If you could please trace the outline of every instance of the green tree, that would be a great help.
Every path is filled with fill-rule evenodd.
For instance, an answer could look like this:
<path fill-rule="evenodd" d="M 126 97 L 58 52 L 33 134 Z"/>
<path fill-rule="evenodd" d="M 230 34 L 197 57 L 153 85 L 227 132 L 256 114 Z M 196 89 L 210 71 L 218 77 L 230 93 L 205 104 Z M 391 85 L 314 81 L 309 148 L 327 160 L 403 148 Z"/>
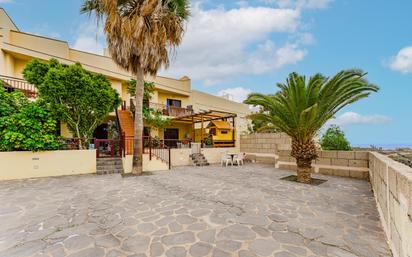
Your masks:
<path fill-rule="evenodd" d="M 249 95 L 245 103 L 263 108 L 265 112 L 252 115 L 251 118 L 263 121 L 270 126 L 283 132 L 290 136 L 292 140 L 292 150 L 291 154 L 296 160 L 298 181 L 304 183 L 309 183 L 311 180 L 311 162 L 317 158 L 317 151 L 314 139 L 320 128 L 340 110 L 350 104 L 368 96 L 373 92 L 377 92 L 380 88 L 369 83 L 365 78 L 366 73 L 359 70 L 344 70 L 329 78 L 325 77 L 320 74 L 316 74 L 308 79 L 296 73 L 291 73 L 285 83 L 281 83 L 277 84 L 280 91 L 273 95 L 267 95 L 255 93 Z"/>
<path fill-rule="evenodd" d="M 53 59 L 48 62 L 41 62 L 37 60 L 33 60 L 27 64 L 23 72 L 24 78 L 29 82 L 35 85 L 39 92 L 39 98 L 47 102 L 54 114 L 67 124 L 68 128 L 73 135 L 79 139 L 79 149 L 86 148 L 93 133 L 97 126 L 101 124 L 104 118 L 118 107 L 121 101 L 116 90 L 112 88 L 110 82 L 102 75 L 89 72 L 82 68 L 81 64 L 67 65 L 61 64 L 57 60 Z"/>
<path fill-rule="evenodd" d="M 2 82 L 0 80 L 0 151 L 31 151 L 54 150 L 59 147 L 58 139 L 56 135 L 57 126 L 57 122 L 55 118 L 45 105 L 40 101 L 31 102 L 26 98 L 22 92 L 16 91 L 18 92 L 7 93 L 4 89 Z"/>
<path fill-rule="evenodd" d="M 346 138 L 344 133 L 340 128 L 339 126 L 335 125 L 331 125 L 323 135 L 320 141 L 320 144 L 323 150 L 339 150 L 348 151 L 352 150 L 351 146 L 349 142 Z"/>
<path fill-rule="evenodd" d="M 172 120 L 168 118 L 163 117 L 162 112 L 150 107 L 150 102 L 155 89 L 155 86 L 153 82 L 146 82 L 145 80 L 144 85 L 143 108 L 143 116 L 144 124 L 161 130 L 165 128 L 170 125 Z M 130 95 L 135 95 L 136 86 L 137 80 L 133 79 L 127 82 L 128 90 Z"/>
<path fill-rule="evenodd" d="M 151 0 L 147 1 L 125 0 L 85 0 L 81 9 L 82 13 L 96 14 L 98 22 L 104 21 L 104 29 L 107 39 L 108 49 L 114 61 L 121 67 L 131 72 L 136 77 L 135 104 L 135 121 L 133 170 L 133 174 L 140 175 L 142 171 L 143 129 L 143 111 L 144 77 L 145 74 L 155 75 L 162 66 L 167 67 L 169 64 L 169 50 L 175 50 L 180 44 L 184 35 L 185 22 L 189 15 L 189 0 Z"/>

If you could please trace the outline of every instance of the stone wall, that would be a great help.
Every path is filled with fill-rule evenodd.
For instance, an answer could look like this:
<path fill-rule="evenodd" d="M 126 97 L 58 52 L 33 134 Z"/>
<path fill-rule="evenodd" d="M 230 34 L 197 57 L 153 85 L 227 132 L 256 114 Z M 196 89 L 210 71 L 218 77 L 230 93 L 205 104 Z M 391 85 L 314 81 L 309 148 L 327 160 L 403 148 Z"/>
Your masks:
<path fill-rule="evenodd" d="M 368 179 L 369 163 L 368 164 L 369 157 L 369 153 L 365 151 L 319 151 L 319 158 L 313 162 L 312 168 L 312 172 L 327 175 L 331 175 L 364 179 Z M 276 163 L 276 167 L 280 169 L 289 170 L 296 170 L 296 159 L 290 156 L 291 151 L 281 150 L 278 153 L 279 157 Z"/>
<path fill-rule="evenodd" d="M 286 134 L 282 133 L 257 133 L 253 134 L 242 135 L 240 139 L 240 151 L 247 153 L 257 153 L 276 154 L 278 150 L 291 150 L 291 140 Z"/>
<path fill-rule="evenodd" d="M 370 170 L 370 181 L 374 192 L 384 229 L 386 233 L 391 248 L 395 257 L 412 257 L 412 169 L 385 156 L 371 151 L 369 160 Z"/>

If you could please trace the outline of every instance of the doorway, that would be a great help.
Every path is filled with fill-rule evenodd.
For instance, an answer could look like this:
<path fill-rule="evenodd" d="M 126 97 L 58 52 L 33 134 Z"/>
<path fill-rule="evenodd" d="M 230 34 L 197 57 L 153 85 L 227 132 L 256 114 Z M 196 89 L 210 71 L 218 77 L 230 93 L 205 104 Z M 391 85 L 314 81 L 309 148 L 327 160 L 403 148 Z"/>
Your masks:
<path fill-rule="evenodd" d="M 177 142 L 179 138 L 179 129 L 176 129 L 172 128 L 174 129 L 166 129 L 164 132 L 164 139 L 165 145 L 166 145 L 171 148 L 176 148 L 177 146 Z"/>

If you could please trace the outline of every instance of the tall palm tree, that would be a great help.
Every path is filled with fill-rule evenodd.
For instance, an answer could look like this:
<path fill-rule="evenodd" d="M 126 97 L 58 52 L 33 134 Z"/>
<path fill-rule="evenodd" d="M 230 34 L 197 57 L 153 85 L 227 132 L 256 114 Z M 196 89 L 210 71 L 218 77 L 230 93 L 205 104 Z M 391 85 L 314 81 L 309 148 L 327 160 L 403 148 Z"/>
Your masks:
<path fill-rule="evenodd" d="M 318 157 L 314 138 L 323 125 L 344 107 L 370 95 L 370 93 L 379 91 L 378 87 L 368 82 L 365 78 L 366 73 L 359 70 L 344 70 L 329 78 L 316 74 L 308 79 L 296 73 L 291 73 L 285 83 L 276 84 L 280 91 L 272 95 L 267 95 L 256 93 L 251 93 L 245 101 L 248 104 L 261 107 L 263 112 L 252 114 L 251 118 L 265 122 L 267 124 L 261 129 L 276 129 L 285 133 L 291 137 L 292 141 L 292 148 L 291 155 L 296 159 L 297 167 L 297 178 L 298 182 L 307 183 L 311 182 L 311 167 L 312 161 Z"/>
<path fill-rule="evenodd" d="M 144 74 L 156 75 L 161 66 L 167 67 L 169 64 L 169 50 L 175 50 L 177 46 L 181 43 L 183 36 L 185 23 L 189 15 L 189 4 L 188 0 L 85 0 L 81 8 L 82 13 L 94 14 L 98 22 L 104 22 L 104 30 L 107 40 L 108 49 L 114 61 L 121 67 L 131 72 L 136 77 L 135 112 L 134 150 L 133 165 L 133 174 L 140 174 L 142 171 L 142 155 L 143 117 L 142 113 L 144 88 Z"/>

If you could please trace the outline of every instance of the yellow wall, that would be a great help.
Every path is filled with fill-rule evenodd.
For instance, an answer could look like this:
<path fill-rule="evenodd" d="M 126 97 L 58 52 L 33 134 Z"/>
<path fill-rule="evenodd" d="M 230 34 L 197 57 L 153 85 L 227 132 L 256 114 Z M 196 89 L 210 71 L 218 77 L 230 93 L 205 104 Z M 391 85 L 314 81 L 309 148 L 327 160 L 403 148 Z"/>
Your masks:
<path fill-rule="evenodd" d="M 216 129 L 216 134 L 217 135 L 213 136 L 213 140 L 222 141 L 229 141 L 233 140 L 233 135 L 232 137 L 233 130 L 228 130 Z M 222 131 L 226 131 L 227 133 L 228 134 L 223 134 Z"/>
<path fill-rule="evenodd" d="M 185 123 L 180 123 L 174 122 L 169 126 L 166 128 L 175 128 L 179 129 L 179 140 L 181 140 L 185 139 L 185 134 L 188 133 L 191 138 L 191 133 L 192 129 L 191 124 Z M 162 130 L 159 134 L 160 139 L 164 139 L 164 133 Z"/>
<path fill-rule="evenodd" d="M 96 173 L 96 150 L 73 150 L 71 151 L 57 151 L 35 152 L 0 152 L 0 180 L 20 179 L 42 177 L 55 176 L 72 175 Z"/>
<path fill-rule="evenodd" d="M 167 103 L 167 99 L 172 99 L 181 100 L 181 107 L 184 108 L 185 108 L 190 104 L 189 99 L 190 101 L 189 97 L 171 93 L 161 92 L 157 92 L 157 103 L 158 103 L 166 105 Z"/>

